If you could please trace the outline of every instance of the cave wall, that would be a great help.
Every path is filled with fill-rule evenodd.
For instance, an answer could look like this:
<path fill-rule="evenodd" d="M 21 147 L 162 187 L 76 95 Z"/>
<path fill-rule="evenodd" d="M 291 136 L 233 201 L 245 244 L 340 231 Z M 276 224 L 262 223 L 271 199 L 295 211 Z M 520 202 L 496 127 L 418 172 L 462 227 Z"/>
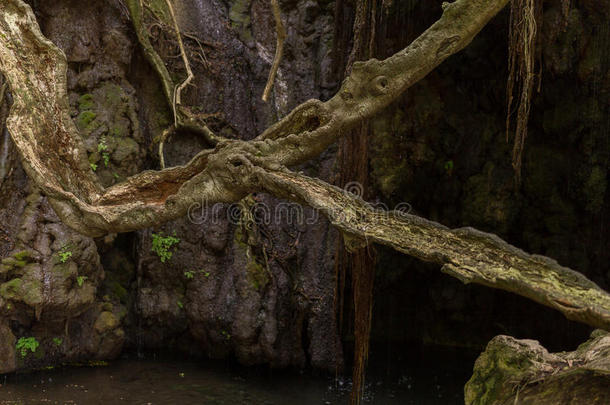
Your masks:
<path fill-rule="evenodd" d="M 400 102 L 373 120 L 371 171 L 381 200 L 391 207 L 401 202 L 408 202 L 415 213 L 452 227 L 471 226 L 494 233 L 526 251 L 553 257 L 562 264 L 582 272 L 605 289 L 610 288 L 608 219 L 610 213 L 608 199 L 610 57 L 608 19 L 609 2 L 573 1 L 567 17 L 562 16 L 560 1 L 546 1 L 543 6 L 544 11 L 539 40 L 542 67 L 534 93 L 523 162 L 522 183 L 516 188 L 511 164 L 512 140 L 506 138 L 507 9 L 492 21 L 463 52 L 455 55 L 409 90 Z M 479 350 L 496 334 L 538 339 L 555 350 L 563 350 L 585 340 L 591 330 L 567 320 L 560 314 L 511 294 L 478 286 L 467 286 L 438 273 L 438 267 L 426 265 L 382 247 L 377 272 L 376 306 L 373 330 L 379 343 L 399 349 L 407 340 L 428 344 L 452 345 Z M 411 3 L 414 7 L 408 12 L 425 18 L 412 18 L 415 34 L 430 24 L 436 17 L 429 4 Z"/>
<path fill-rule="evenodd" d="M 189 217 L 155 228 L 93 240 L 76 234 L 63 226 L 23 173 L 6 132 L 0 143 L 0 309 L 0 372 L 74 360 L 112 358 L 125 349 L 152 350 L 170 349 L 215 358 L 233 358 L 244 364 L 264 364 L 333 370 L 343 364 L 342 346 L 334 319 L 334 254 L 337 236 L 325 220 L 295 226 L 293 218 L 284 217 L 249 229 L 238 225 L 239 210 L 237 206 L 197 207 Z M 378 200 L 392 207 L 407 201 L 414 212 L 452 227 L 468 225 L 496 233 L 527 251 L 548 255 L 580 271 L 608 289 L 608 215 L 609 51 L 608 2 L 574 1 L 568 17 L 562 17 L 558 2 L 546 1 L 542 33 L 542 92 L 535 94 L 525 154 L 522 185 L 515 189 L 505 128 L 506 45 L 508 13 L 504 12 L 491 22 L 466 50 L 454 56 L 407 92 L 403 98 L 372 121 L 370 173 Z M 334 22 L 335 2 L 298 0 L 280 2 L 288 34 L 286 49 L 269 104 L 261 101 L 275 42 L 267 0 L 183 0 L 174 2 L 181 29 L 201 42 L 185 37 L 196 79 L 183 95 L 184 101 L 210 116 L 208 124 L 223 136 L 250 139 L 308 98 L 328 99 L 338 87 L 332 50 L 335 24 L 349 24 L 351 2 L 345 2 L 347 21 Z M 141 170 L 158 168 L 157 147 L 159 136 L 172 119 L 155 76 L 140 51 L 122 2 L 60 0 L 52 3 L 31 0 L 43 32 L 66 53 L 69 63 L 68 81 L 72 114 L 84 139 L 91 164 L 104 186 L 113 184 Z M 383 248 L 378 248 L 372 357 L 377 350 L 409 350 L 412 343 L 468 347 L 479 351 L 494 334 L 503 333 L 538 339 L 554 348 L 573 344 L 587 335 L 588 328 L 565 321 L 561 315 L 511 295 L 477 286 L 464 286 L 430 266 Z M 440 2 L 393 1 L 380 23 L 377 39 L 382 58 L 405 46 L 440 16 Z M 175 135 L 165 146 L 167 166 L 184 163 L 207 144 L 191 133 Z M 184 73 L 173 38 L 154 26 L 150 28 L 153 43 L 178 78 Z M 307 173 L 332 181 L 334 174 L 334 148 L 301 168 Z M 14 350 L 17 338 L 35 336 L 42 346 L 36 355 L 22 356 Z M 153 251 L 153 241 L 160 236 L 177 238 L 166 261 Z M 273 213 L 280 201 L 265 195 L 255 195 L 249 204 L 266 204 Z M 163 1 L 153 1 L 151 10 L 163 18 Z M 341 337 L 349 343 L 351 335 L 348 327 Z"/>

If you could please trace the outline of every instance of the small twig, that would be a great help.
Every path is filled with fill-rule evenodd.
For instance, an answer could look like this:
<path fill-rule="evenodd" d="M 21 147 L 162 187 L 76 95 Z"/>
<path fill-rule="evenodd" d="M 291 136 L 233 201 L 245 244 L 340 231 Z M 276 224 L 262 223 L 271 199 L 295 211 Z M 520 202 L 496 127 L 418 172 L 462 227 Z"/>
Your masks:
<path fill-rule="evenodd" d="M 268 80 L 262 96 L 262 101 L 267 102 L 268 98 L 275 80 L 275 79 L 283 53 L 283 47 L 286 36 L 286 32 L 281 19 L 281 13 L 278 0 L 271 0 L 271 4 L 276 26 L 276 50 L 270 73 L 269 74 Z"/>
<path fill-rule="evenodd" d="M 166 0 L 166 3 L 169 9 L 172 19 L 176 33 L 180 50 L 182 57 L 187 73 L 187 77 L 180 85 L 175 88 L 174 93 L 173 107 L 175 120 L 175 125 L 177 128 L 178 124 L 176 113 L 176 105 L 181 105 L 181 92 L 191 81 L 194 78 L 183 43 L 181 35 L 176 19 L 171 0 Z"/>
<path fill-rule="evenodd" d="M 188 33 L 182 33 L 185 37 L 195 41 L 199 47 L 201 54 L 202 60 L 204 64 L 204 65 L 207 69 L 209 66 L 201 41 L 194 35 L 192 35 Z"/>
<path fill-rule="evenodd" d="M 200 136 L 212 147 L 217 145 L 220 141 L 224 139 L 223 137 L 216 135 L 205 125 L 200 125 L 194 121 L 190 120 L 178 126 L 179 127 L 171 126 L 164 130 L 159 140 L 158 155 L 161 169 L 165 169 L 164 150 L 164 144 L 173 134 L 180 130 L 190 132 Z M 209 114 L 206 116 L 214 116 L 214 114 Z"/>
<path fill-rule="evenodd" d="M 164 152 L 164 144 L 166 140 L 173 131 L 172 127 L 165 129 L 162 134 L 159 142 L 158 153 L 160 164 L 161 169 L 165 169 Z"/>

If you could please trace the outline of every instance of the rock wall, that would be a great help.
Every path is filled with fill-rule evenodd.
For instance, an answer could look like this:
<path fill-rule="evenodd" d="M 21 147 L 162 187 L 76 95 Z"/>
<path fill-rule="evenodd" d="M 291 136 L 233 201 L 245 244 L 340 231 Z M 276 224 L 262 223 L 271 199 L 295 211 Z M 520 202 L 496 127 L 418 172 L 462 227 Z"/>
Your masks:
<path fill-rule="evenodd" d="M 193 215 L 155 229 L 94 240 L 75 234 L 61 224 L 40 195 L 28 183 L 5 133 L 9 161 L 3 163 L 2 217 L 7 220 L 3 228 L 0 297 L 0 372 L 76 360 L 113 358 L 125 347 L 140 350 L 172 349 L 215 358 L 233 357 L 245 365 L 266 363 L 276 367 L 307 367 L 331 370 L 342 366 L 341 345 L 334 324 L 333 297 L 333 252 L 335 235 L 323 219 L 312 225 L 293 225 L 297 218 L 277 207 L 280 202 L 267 196 L 254 196 L 258 205 L 264 203 L 278 221 L 261 221 L 256 230 L 239 228 L 235 206 L 199 207 Z M 210 116 L 210 125 L 225 136 L 250 139 L 295 106 L 310 98 L 326 98 L 334 84 L 328 84 L 332 6 L 303 1 L 286 7 L 289 46 L 269 105 L 260 100 L 270 66 L 275 39 L 266 28 L 273 21 L 266 1 L 229 3 L 183 0 L 175 6 L 196 77 L 183 96 L 184 101 Z M 72 113 L 85 142 L 91 166 L 106 187 L 142 170 L 158 168 L 157 146 L 160 133 L 172 120 L 156 77 L 139 51 L 126 10 L 121 2 L 82 2 L 64 0 L 52 3 L 31 2 L 44 33 L 65 52 L 69 63 L 68 82 Z M 169 140 L 164 149 L 167 165 L 183 164 L 207 144 L 192 134 L 182 133 Z M 185 69 L 170 56 L 177 52 L 175 41 L 150 20 L 152 41 L 178 77 Z M 162 258 L 153 247 L 154 238 L 175 237 L 176 243 L 169 250 L 171 258 Z M 332 162 L 327 155 L 303 169 L 328 178 Z M 40 344 L 35 352 L 14 350 L 32 336 Z M 165 16 L 164 2 L 149 2 L 157 17 Z M 310 218 L 315 214 L 308 210 L 303 218 Z"/>
<path fill-rule="evenodd" d="M 296 224 L 293 215 L 266 222 L 262 203 L 273 213 L 281 212 L 281 202 L 265 195 L 256 195 L 243 206 L 195 207 L 191 216 L 151 229 L 93 240 L 76 234 L 60 224 L 43 197 L 28 183 L 5 131 L 0 144 L 0 372 L 82 359 L 110 359 L 124 349 L 169 349 L 216 358 L 234 358 L 242 363 L 332 370 L 343 365 L 343 352 L 334 313 L 334 253 L 337 235 L 322 218 L 313 224 Z M 507 12 L 495 18 L 463 53 L 455 55 L 372 122 L 370 170 L 378 199 L 391 207 L 407 201 L 416 213 L 451 226 L 469 225 L 496 233 L 528 251 L 548 255 L 584 273 L 608 289 L 608 213 L 609 54 L 608 1 L 596 2 L 576 1 L 565 19 L 557 1 L 546 1 L 542 33 L 542 92 L 534 96 L 529 137 L 526 142 L 522 186 L 515 189 L 505 128 L 505 103 Z M 336 24 L 349 24 L 351 3 L 344 2 L 346 21 L 333 21 L 335 2 L 298 0 L 280 2 L 288 34 L 286 49 L 269 104 L 260 100 L 275 46 L 273 23 L 267 0 L 182 0 L 174 2 L 196 78 L 183 94 L 183 101 L 209 116 L 209 126 L 226 137 L 250 139 L 305 99 L 330 97 L 337 89 L 332 52 Z M 69 63 L 68 82 L 73 117 L 82 133 L 92 167 L 104 185 L 111 185 L 141 170 L 159 168 L 157 148 L 161 131 L 173 121 L 157 80 L 140 51 L 124 6 L 120 1 L 79 2 L 75 0 L 31 1 L 44 33 L 66 52 Z M 570 346 L 583 339 L 590 331 L 523 299 L 480 287 L 465 286 L 439 273 L 438 269 L 380 247 L 376 285 L 372 357 L 382 346 L 393 353 L 412 349 L 411 342 L 481 349 L 494 334 L 503 333 L 539 339 L 552 348 Z M 395 1 L 381 18 L 377 40 L 383 57 L 403 47 L 438 18 L 441 2 L 418 2 Z M 160 20 L 149 29 L 155 46 L 178 78 L 185 76 L 174 39 L 163 30 L 164 1 L 150 1 L 151 9 Z M 164 147 L 168 166 L 184 163 L 207 144 L 189 132 L 173 136 Z M 301 168 L 309 174 L 332 180 L 334 149 Z M 20 338 L 34 337 L 40 346 L 34 353 L 15 350 Z M 236 224 L 248 206 L 258 219 L 251 227 Z M 162 238 L 175 238 L 166 260 L 156 245 Z M 350 330 L 345 328 L 342 337 L 349 347 Z M 315 214 L 305 209 L 305 219 Z"/>
<path fill-rule="evenodd" d="M 507 10 L 494 19 L 464 51 L 454 56 L 409 90 L 403 99 L 373 121 L 371 170 L 381 200 L 391 207 L 401 202 L 408 202 L 415 213 L 452 227 L 471 226 L 494 233 L 524 250 L 553 257 L 562 264 L 581 271 L 604 288 L 610 288 L 608 219 L 610 211 L 608 187 L 609 147 L 610 35 L 607 18 L 610 2 L 574 1 L 565 19 L 559 1 L 545 1 L 540 40 L 542 70 L 537 74 L 541 84 L 533 96 L 529 132 L 525 145 L 522 184 L 516 189 L 511 165 L 512 139 L 506 140 Z M 537 339 L 555 351 L 577 346 L 591 330 L 568 321 L 561 315 L 516 296 L 478 286 L 465 286 L 438 273 L 438 267 L 425 265 L 383 248 L 378 267 L 376 309 L 373 329 L 377 341 L 398 350 L 408 341 L 467 347 L 478 350 L 495 335 L 504 334 Z M 410 32 L 415 36 L 436 18 L 433 5 L 410 2 Z M 399 42 L 389 52 L 402 46 Z"/>

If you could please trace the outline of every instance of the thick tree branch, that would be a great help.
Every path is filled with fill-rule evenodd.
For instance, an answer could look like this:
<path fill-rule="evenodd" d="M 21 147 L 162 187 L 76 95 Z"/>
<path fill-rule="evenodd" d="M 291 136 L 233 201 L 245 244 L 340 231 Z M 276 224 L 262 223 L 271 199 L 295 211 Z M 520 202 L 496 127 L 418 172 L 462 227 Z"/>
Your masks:
<path fill-rule="evenodd" d="M 234 202 L 262 188 L 279 196 L 306 203 L 323 212 L 345 234 L 352 245 L 374 242 L 381 243 L 418 258 L 442 264 L 444 271 L 466 282 L 473 282 L 514 292 L 561 311 L 569 318 L 610 330 L 610 296 L 580 274 L 560 266 L 550 259 L 525 253 L 494 236 L 468 228 L 450 230 L 439 224 L 412 216 L 387 215 L 373 210 L 364 203 L 321 181 L 290 173 L 281 167 L 300 163 L 320 153 L 348 129 L 382 109 L 449 56 L 463 48 L 505 4 L 508 0 L 459 0 L 444 7 L 443 17 L 406 49 L 383 61 L 372 60 L 355 64 L 352 73 L 336 96 L 325 103 L 315 100 L 303 104 L 252 142 L 220 140 L 213 150 L 202 151 L 185 165 L 154 172 L 143 172 L 103 191 L 88 164 L 79 135 L 69 116 L 66 86 L 66 62 L 64 54 L 41 34 L 30 7 L 20 0 L 4 0 L 0 6 L 0 69 L 10 85 L 14 103 L 7 124 L 30 179 L 45 192 L 63 222 L 82 233 L 95 236 L 110 232 L 122 232 L 155 225 L 185 215 L 192 203 Z M 140 42 L 148 40 L 139 31 Z"/>
<path fill-rule="evenodd" d="M 446 6 L 442 18 L 406 49 L 383 61 L 374 60 L 355 64 L 353 72 L 337 95 L 327 102 L 313 101 L 306 102 L 251 143 L 222 141 L 214 151 L 203 151 L 184 166 L 136 175 L 106 190 L 102 190 L 88 165 L 78 133 L 67 112 L 66 63 L 64 54 L 42 35 L 31 10 L 22 0 L 7 0 L 0 5 L 0 67 L 12 88 L 15 100 L 8 126 L 29 175 L 51 200 L 60 217 L 70 226 L 85 234 L 100 235 L 106 232 L 126 231 L 158 224 L 184 215 L 194 200 L 204 198 L 212 202 L 241 197 L 243 191 L 233 183 L 223 184 L 222 178 L 227 171 L 220 158 L 235 155 L 253 149 L 259 154 L 284 165 L 295 165 L 319 154 L 350 127 L 380 110 L 452 53 L 461 50 L 487 22 L 496 13 L 506 4 L 507 0 L 460 0 Z M 171 104 L 173 84 L 163 63 L 150 44 L 143 22 L 141 6 L 139 0 L 127 0 L 138 38 L 150 62 L 160 75 L 166 97 Z M 207 166 L 212 155 L 216 164 L 215 169 Z"/>
<path fill-rule="evenodd" d="M 494 16 L 507 4 L 508 0 L 458 0 L 453 3 L 443 3 L 443 16 L 406 48 L 383 61 L 372 59 L 365 62 L 354 62 L 351 74 L 347 77 L 338 93 L 325 103 L 315 100 L 311 100 L 298 107 L 290 114 L 260 135 L 259 140 L 280 139 L 281 146 L 276 155 L 283 165 L 291 166 L 301 163 L 319 154 L 348 130 L 354 127 L 363 120 L 371 117 L 386 107 L 412 85 L 420 80 L 451 55 L 463 49 L 486 24 Z M 297 139 L 290 135 L 298 135 Z"/>
<path fill-rule="evenodd" d="M 610 331 L 610 295 L 580 273 L 559 265 L 556 261 L 543 256 L 529 254 L 507 243 L 495 235 L 468 228 L 450 229 L 438 223 L 415 216 L 398 212 L 386 212 L 373 209 L 370 205 L 353 195 L 320 180 L 286 171 L 258 171 L 264 189 L 278 196 L 306 204 L 321 211 L 347 238 L 347 244 L 357 245 L 375 242 L 386 245 L 411 256 L 442 265 L 442 271 L 459 279 L 465 283 L 475 283 L 512 292 L 560 311 L 569 319 L 578 321 Z"/>

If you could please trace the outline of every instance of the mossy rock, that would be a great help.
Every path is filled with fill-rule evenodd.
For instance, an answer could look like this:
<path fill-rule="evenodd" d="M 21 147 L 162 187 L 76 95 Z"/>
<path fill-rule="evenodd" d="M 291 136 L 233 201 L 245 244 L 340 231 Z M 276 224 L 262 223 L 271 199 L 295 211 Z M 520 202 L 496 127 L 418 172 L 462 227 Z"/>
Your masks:
<path fill-rule="evenodd" d="M 90 132 L 96 128 L 97 124 L 95 121 L 97 114 L 91 111 L 87 110 L 80 113 L 77 117 L 77 125 L 79 129 L 85 131 Z"/>
<path fill-rule="evenodd" d="M 13 257 L 9 257 L 2 260 L 2 265 L 9 269 L 18 268 L 22 268 L 27 265 L 27 261 L 23 260 L 18 260 L 17 258 Z"/>
<path fill-rule="evenodd" d="M 519 341 L 509 336 L 497 336 L 489 342 L 486 349 L 475 362 L 474 373 L 465 386 L 465 404 L 482 405 L 503 403 L 503 399 L 510 395 L 514 386 L 514 382 L 522 381 L 527 375 L 536 360 L 542 361 L 542 353 L 535 353 L 537 342 L 533 341 Z"/>
<path fill-rule="evenodd" d="M 590 340 L 573 352 L 550 353 L 535 340 L 521 340 L 508 336 L 498 336 L 491 340 L 486 349 L 476 361 L 472 377 L 465 386 L 465 404 L 472 405 L 512 404 L 517 403 L 525 405 L 551 405 L 568 403 L 576 405 L 605 404 L 610 403 L 610 335 L 604 331 L 593 332 Z"/>
<path fill-rule="evenodd" d="M 0 296 L 9 301 L 20 301 L 33 308 L 37 308 L 43 303 L 42 284 L 39 280 L 28 278 L 27 276 L 23 278 L 15 278 L 7 282 L 0 285 Z"/>
<path fill-rule="evenodd" d="M 131 138 L 118 138 L 116 147 L 112 155 L 113 161 L 120 162 L 126 159 L 133 158 L 139 153 L 139 146 L 137 142 Z"/>
<path fill-rule="evenodd" d="M 252 287 L 257 291 L 262 291 L 269 282 L 269 276 L 266 268 L 262 265 L 257 262 L 253 259 L 248 263 L 247 268 L 248 279 Z"/>
<path fill-rule="evenodd" d="M 157 18 L 167 25 L 169 26 L 173 26 L 173 21 L 172 21 L 170 12 L 168 8 L 165 0 L 147 0 L 146 2 L 148 6 L 156 18 Z"/>
<path fill-rule="evenodd" d="M 231 26 L 237 31 L 242 41 L 246 43 L 251 43 L 254 39 L 251 30 L 251 21 L 250 12 L 251 0 L 236 0 L 231 6 L 229 13 L 229 18 L 231 22 Z"/>
<path fill-rule="evenodd" d="M 119 325 L 119 321 L 113 313 L 108 311 L 102 311 L 96 320 L 94 326 L 95 330 L 100 334 L 103 334 L 112 330 L 116 329 Z"/>
<path fill-rule="evenodd" d="M 0 296 L 7 300 L 18 300 L 22 297 L 22 292 L 23 280 L 20 278 L 16 278 L 0 285 Z"/>
<path fill-rule="evenodd" d="M 7 273 L 12 271 L 21 275 L 23 274 L 24 269 L 27 265 L 29 263 L 35 260 L 33 252 L 27 250 L 23 250 L 15 253 L 13 255 L 6 258 L 2 259 L 0 266 L 0 274 Z"/>
<path fill-rule="evenodd" d="M 78 108 L 80 112 L 81 112 L 93 109 L 95 105 L 94 99 L 92 94 L 85 94 L 81 96 L 80 96 L 78 100 Z"/>

